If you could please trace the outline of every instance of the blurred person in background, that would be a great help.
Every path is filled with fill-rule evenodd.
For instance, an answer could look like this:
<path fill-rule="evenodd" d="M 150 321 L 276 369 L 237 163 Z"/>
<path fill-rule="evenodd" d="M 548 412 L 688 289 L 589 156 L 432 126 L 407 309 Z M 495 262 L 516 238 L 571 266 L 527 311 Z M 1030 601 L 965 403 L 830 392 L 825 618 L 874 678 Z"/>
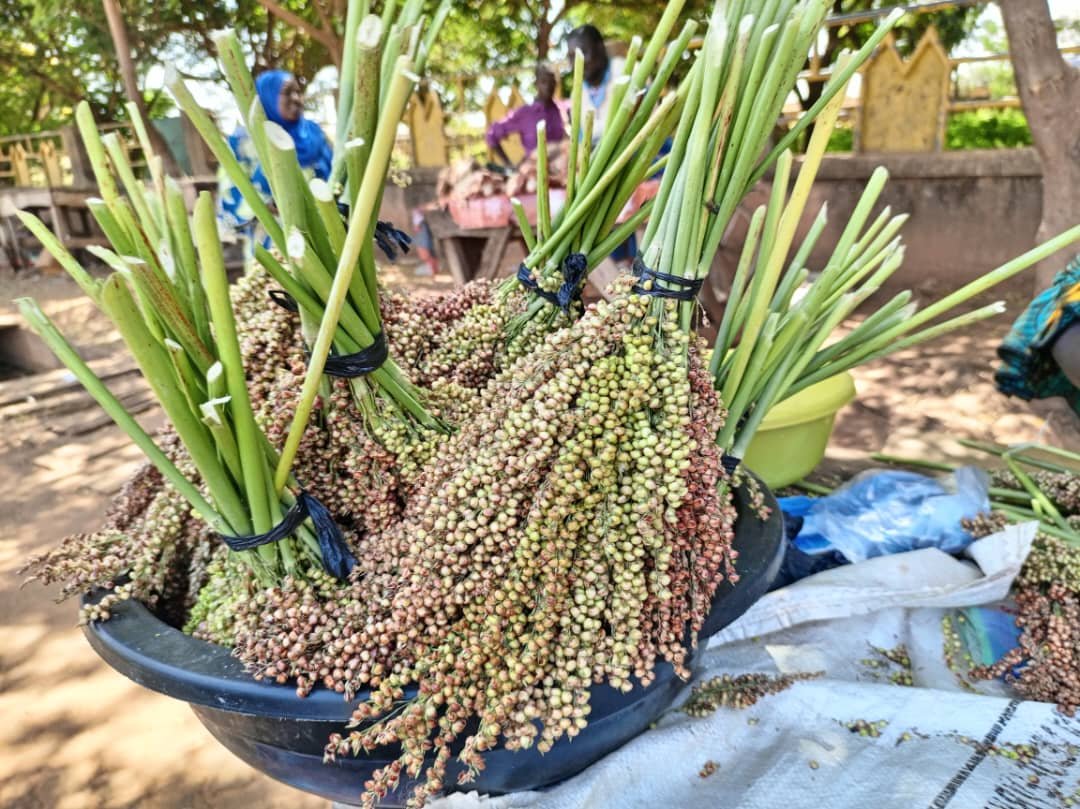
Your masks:
<path fill-rule="evenodd" d="M 607 117 L 610 113 L 615 84 L 624 72 L 625 60 L 619 57 L 611 57 L 608 53 L 603 35 L 594 25 L 586 24 L 572 30 L 566 37 L 567 57 L 572 66 L 577 50 L 583 54 L 583 85 L 582 104 L 583 114 L 591 109 L 594 113 L 593 142 L 597 141 L 603 132 Z M 610 258 L 617 268 L 623 270 L 629 268 L 638 251 L 636 238 L 633 234 L 612 253 Z M 603 278 L 611 274 L 602 270 L 596 277 Z"/>
<path fill-rule="evenodd" d="M 539 122 L 545 121 L 547 142 L 553 144 L 561 142 L 567 135 L 561 111 L 554 99 L 556 84 L 555 74 L 547 64 L 539 63 L 535 72 L 536 96 L 534 102 L 512 111 L 506 117 L 490 126 L 486 134 L 486 142 L 500 161 L 509 168 L 516 167 L 503 149 L 502 141 L 514 134 L 519 135 L 526 158 L 535 150 L 537 143 L 536 127 Z"/>
<path fill-rule="evenodd" d="M 269 120 L 281 126 L 291 137 L 295 145 L 298 162 L 306 174 L 325 180 L 329 177 L 333 154 L 331 146 L 321 128 L 316 122 L 305 117 L 303 93 L 295 75 L 283 70 L 270 70 L 259 74 L 255 81 L 256 92 Z M 225 226 L 238 234 L 254 240 L 256 224 L 253 212 L 244 200 L 238 188 L 222 175 L 219 190 L 219 218 Z M 229 145 L 256 188 L 268 204 L 272 203 L 269 182 L 259 162 L 249 133 L 240 125 L 228 139 Z"/>

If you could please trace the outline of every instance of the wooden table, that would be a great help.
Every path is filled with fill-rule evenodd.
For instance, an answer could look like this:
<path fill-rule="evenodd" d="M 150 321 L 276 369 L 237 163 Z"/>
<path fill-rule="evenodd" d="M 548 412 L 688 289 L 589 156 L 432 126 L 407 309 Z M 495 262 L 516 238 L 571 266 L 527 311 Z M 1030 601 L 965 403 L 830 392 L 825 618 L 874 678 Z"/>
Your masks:
<path fill-rule="evenodd" d="M 508 246 L 514 241 L 524 243 L 516 225 L 486 228 L 461 228 L 445 210 L 431 210 L 424 213 L 426 223 L 430 229 L 439 259 L 446 265 L 457 283 L 463 285 L 477 278 L 492 279 L 499 277 Z"/>
<path fill-rule="evenodd" d="M 456 281 L 463 285 L 476 278 L 494 279 L 499 276 L 503 266 L 507 249 L 512 242 L 525 243 L 514 220 L 505 226 L 467 228 L 460 226 L 448 210 L 436 209 L 424 212 L 425 220 L 431 232 L 440 261 L 446 264 Z M 623 221 L 658 192 L 660 180 L 647 180 L 640 185 L 617 221 Z M 535 198 L 522 196 L 528 222 L 535 226 Z M 553 212 L 564 203 L 565 193 L 564 189 L 552 189 L 551 208 Z M 606 277 L 597 281 L 598 288 L 603 289 L 611 279 Z"/>
<path fill-rule="evenodd" d="M 20 210 L 31 212 L 46 220 L 54 234 L 67 249 L 73 251 L 93 245 L 108 245 L 106 239 L 91 216 L 86 200 L 98 196 L 97 188 L 61 188 L 13 187 L 0 189 L 0 216 L 4 221 L 5 230 L 14 243 L 9 246 L 12 260 L 16 269 L 22 268 L 22 242 L 19 238 L 14 212 Z M 37 246 L 36 239 L 31 242 Z"/>

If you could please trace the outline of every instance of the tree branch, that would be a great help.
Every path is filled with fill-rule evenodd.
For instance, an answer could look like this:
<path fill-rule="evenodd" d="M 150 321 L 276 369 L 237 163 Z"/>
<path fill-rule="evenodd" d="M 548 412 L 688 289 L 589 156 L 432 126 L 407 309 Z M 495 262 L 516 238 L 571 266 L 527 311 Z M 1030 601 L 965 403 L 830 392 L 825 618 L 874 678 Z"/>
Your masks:
<path fill-rule="evenodd" d="M 320 21 L 322 29 L 326 30 L 333 31 L 333 26 L 331 21 L 328 16 L 328 13 L 323 4 L 323 0 L 311 0 L 313 6 L 315 7 L 317 15 Z"/>
<path fill-rule="evenodd" d="M 341 59 L 341 44 L 334 32 L 318 27 L 297 14 L 283 7 L 275 0 L 258 0 L 259 4 L 272 14 L 287 24 L 303 32 L 325 47 L 337 66 L 340 67 Z"/>
<path fill-rule="evenodd" d="M 570 9 L 581 4 L 583 0 L 566 0 L 551 22 L 552 26 L 564 18 Z"/>
<path fill-rule="evenodd" d="M 266 35 L 261 53 L 264 67 L 273 64 L 275 23 L 272 15 L 268 15 L 266 30 Z"/>

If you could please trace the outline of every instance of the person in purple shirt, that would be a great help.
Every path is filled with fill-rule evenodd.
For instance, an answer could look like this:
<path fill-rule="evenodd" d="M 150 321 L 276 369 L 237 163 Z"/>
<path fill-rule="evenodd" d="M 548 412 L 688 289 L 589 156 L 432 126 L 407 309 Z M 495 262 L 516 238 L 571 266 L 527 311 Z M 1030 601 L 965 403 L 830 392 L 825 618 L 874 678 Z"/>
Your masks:
<path fill-rule="evenodd" d="M 548 144 L 562 141 L 565 137 L 565 129 L 560 109 L 554 100 L 556 78 L 552 70 L 546 65 L 541 64 L 536 67 L 536 80 L 537 96 L 534 102 L 513 111 L 504 119 L 491 125 L 486 134 L 486 142 L 498 158 L 507 166 L 513 168 L 514 164 L 507 156 L 502 146 L 502 140 L 515 133 L 519 135 L 527 157 L 537 145 L 536 128 L 538 122 L 545 121 Z"/>

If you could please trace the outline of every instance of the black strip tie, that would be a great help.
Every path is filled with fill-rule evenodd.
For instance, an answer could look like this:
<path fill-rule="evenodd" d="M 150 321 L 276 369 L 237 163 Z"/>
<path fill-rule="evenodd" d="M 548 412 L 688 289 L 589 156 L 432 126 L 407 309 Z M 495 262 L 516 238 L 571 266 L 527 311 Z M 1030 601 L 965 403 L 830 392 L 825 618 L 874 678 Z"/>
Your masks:
<path fill-rule="evenodd" d="M 557 293 L 557 303 L 564 311 L 568 311 L 573 303 L 580 300 L 581 294 L 581 282 L 585 279 L 588 269 L 587 255 L 580 253 L 572 253 L 562 262 L 561 269 L 564 281 Z"/>
<path fill-rule="evenodd" d="M 526 265 L 523 263 L 519 265 L 517 273 L 517 280 L 527 289 L 533 292 L 543 299 L 554 305 L 559 306 L 559 301 L 557 294 L 548 291 L 540 287 L 538 283 L 534 278 L 532 273 Z"/>
<path fill-rule="evenodd" d="M 288 312 L 295 313 L 299 313 L 299 306 L 295 299 L 284 290 L 276 289 L 272 289 L 268 293 L 271 300 L 280 307 Z"/>
<path fill-rule="evenodd" d="M 377 245 L 384 253 L 389 261 L 397 260 L 397 252 L 408 253 L 412 242 L 411 237 L 403 231 L 395 227 L 391 222 L 377 221 L 374 234 L 374 238 Z"/>
<path fill-rule="evenodd" d="M 342 378 L 355 378 L 369 374 L 379 369 L 389 358 L 389 347 L 384 333 L 380 331 L 375 335 L 372 345 L 357 352 L 344 355 L 331 354 L 326 360 L 324 370 L 325 375 Z M 287 311 L 296 313 L 300 310 L 297 302 L 283 290 L 271 290 L 268 294 L 273 302 Z"/>
<path fill-rule="evenodd" d="M 732 455 L 726 453 L 722 453 L 721 460 L 721 464 L 725 471 L 730 475 L 734 474 L 741 462 L 741 459 Z"/>
<path fill-rule="evenodd" d="M 327 357 L 324 369 L 326 375 L 342 378 L 355 378 L 369 374 L 379 369 L 387 361 L 389 354 L 388 344 L 384 332 L 380 331 L 375 336 L 372 345 L 357 352 L 344 355 L 331 355 Z"/>
<path fill-rule="evenodd" d="M 413 239 L 405 232 L 397 228 L 391 222 L 377 221 L 374 234 L 374 239 L 377 245 L 384 253 L 391 262 L 397 259 L 397 251 L 408 253 Z M 344 223 L 348 228 L 350 212 L 350 206 L 344 202 L 338 200 L 337 207 Z"/>
<path fill-rule="evenodd" d="M 529 268 L 523 263 L 518 267 L 517 279 L 523 286 L 553 305 L 557 306 L 568 313 L 573 304 L 581 300 L 581 286 L 588 273 L 588 265 L 587 256 L 582 253 L 570 253 L 559 267 L 564 280 L 557 292 L 551 292 L 540 287 Z"/>
<path fill-rule="evenodd" d="M 357 561 L 345 542 L 340 530 L 329 511 L 318 499 L 301 490 L 293 507 L 288 510 L 279 524 L 264 534 L 244 536 L 231 536 L 223 534 L 218 535 L 232 551 L 249 550 L 284 539 L 294 534 L 307 519 L 311 518 L 319 545 L 324 569 L 339 580 L 346 580 Z"/>
<path fill-rule="evenodd" d="M 695 299 L 704 282 L 704 278 L 694 279 L 689 279 L 651 269 L 639 257 L 634 260 L 633 273 L 639 280 L 632 288 L 632 292 L 641 295 L 672 299 L 682 301 L 690 301 Z M 643 283 L 650 280 L 660 281 L 672 286 L 667 287 L 654 284 L 649 288 L 642 287 Z"/>

